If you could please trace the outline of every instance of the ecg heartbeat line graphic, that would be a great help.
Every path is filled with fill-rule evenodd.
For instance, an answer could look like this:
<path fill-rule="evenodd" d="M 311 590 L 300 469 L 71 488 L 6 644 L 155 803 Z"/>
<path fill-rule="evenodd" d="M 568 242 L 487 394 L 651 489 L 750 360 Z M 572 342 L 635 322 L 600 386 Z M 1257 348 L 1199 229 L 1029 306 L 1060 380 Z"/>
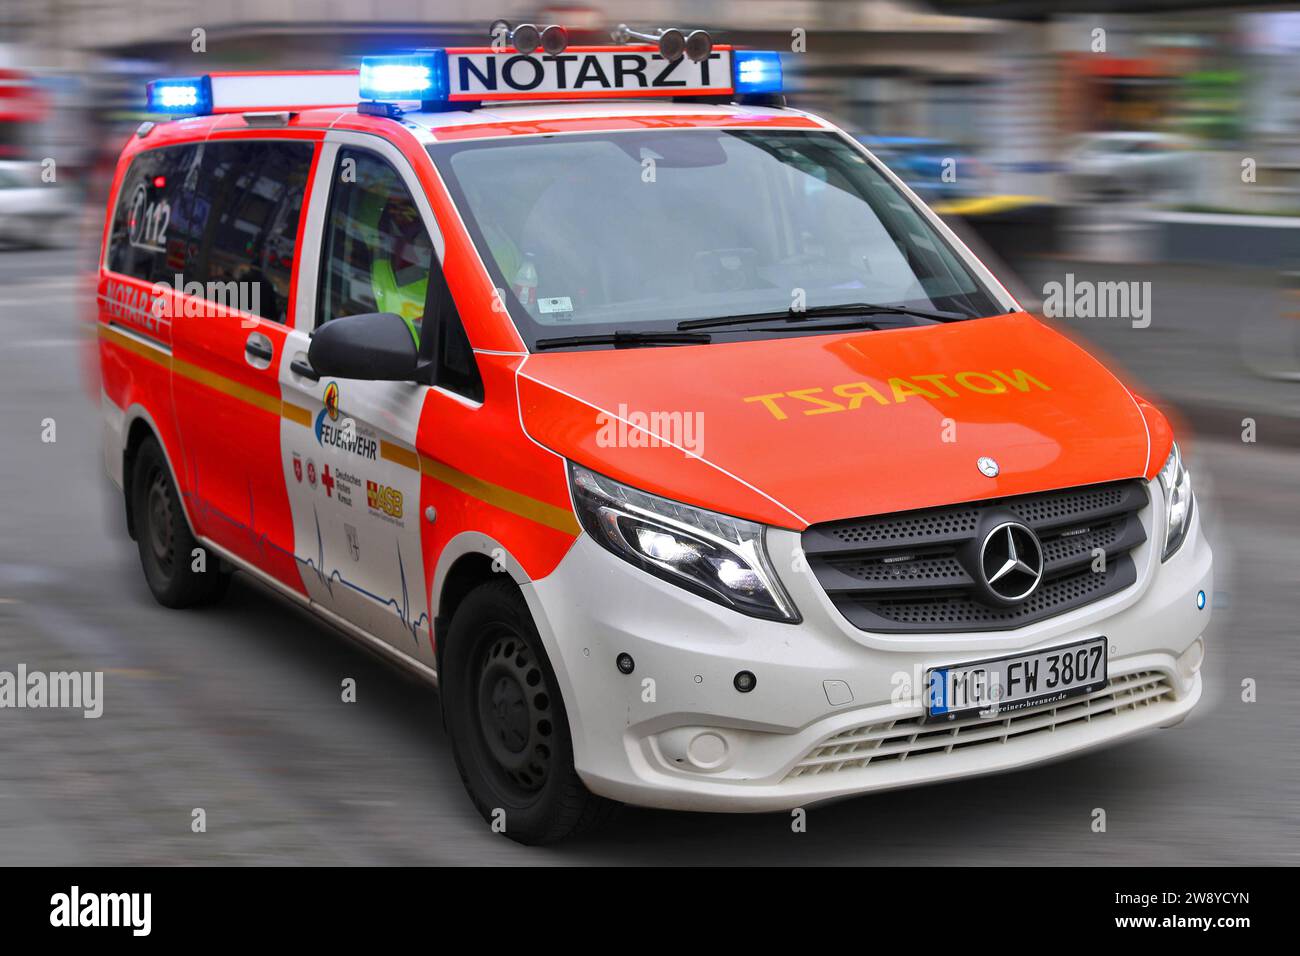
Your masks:
<path fill-rule="evenodd" d="M 401 586 L 401 598 L 380 595 L 346 578 L 338 568 L 327 570 L 318 511 L 313 504 L 313 515 L 316 533 L 317 553 L 315 558 L 301 556 L 276 544 L 266 533 L 255 531 L 251 524 L 254 515 L 253 492 L 251 480 L 249 484 L 249 524 L 223 512 L 209 501 L 198 496 L 198 469 L 194 467 L 194 491 L 184 493 L 184 497 L 190 501 L 195 511 L 205 516 L 213 515 L 246 533 L 250 541 L 264 554 L 268 547 L 295 560 L 299 564 L 310 568 L 330 595 L 334 596 L 333 586 L 336 582 L 382 605 L 390 607 L 398 617 L 406 631 L 410 633 L 415 644 L 419 645 L 419 631 L 422 626 L 428 627 L 431 619 L 427 611 L 423 611 L 412 620 L 409 592 L 400 542 L 397 542 L 397 556 Z"/>
<path fill-rule="evenodd" d="M 317 541 L 317 556 L 315 560 L 294 555 L 295 560 L 311 568 L 328 591 L 333 596 L 333 584 L 337 582 L 366 597 L 392 608 L 398 616 L 405 630 L 410 631 L 414 644 L 419 645 L 419 628 L 430 620 L 427 610 L 414 619 L 410 618 L 410 601 L 400 543 L 396 543 L 402 594 L 400 599 L 379 595 L 347 579 L 337 567 L 327 571 L 318 511 L 313 504 L 313 512 Z"/>

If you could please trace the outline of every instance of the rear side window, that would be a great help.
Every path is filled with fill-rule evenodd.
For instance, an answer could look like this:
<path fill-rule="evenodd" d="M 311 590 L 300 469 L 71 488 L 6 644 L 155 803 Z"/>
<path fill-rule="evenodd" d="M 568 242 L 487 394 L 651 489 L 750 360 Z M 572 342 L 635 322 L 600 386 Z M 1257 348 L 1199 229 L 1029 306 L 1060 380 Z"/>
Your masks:
<path fill-rule="evenodd" d="M 203 234 L 207 209 L 196 203 L 192 182 L 201 145 L 187 145 L 147 151 L 135 157 L 123 180 L 115 208 L 106 266 L 109 270 L 152 283 L 174 283 L 178 274 L 185 282 L 195 277 L 186 264 L 193 261 L 196 240 Z"/>
<path fill-rule="evenodd" d="M 198 203 L 211 209 L 209 233 L 201 243 L 197 273 L 201 273 L 207 296 L 280 323 L 286 323 L 300 216 L 314 149 L 310 143 L 283 141 L 233 141 L 206 144 L 198 178 Z"/>

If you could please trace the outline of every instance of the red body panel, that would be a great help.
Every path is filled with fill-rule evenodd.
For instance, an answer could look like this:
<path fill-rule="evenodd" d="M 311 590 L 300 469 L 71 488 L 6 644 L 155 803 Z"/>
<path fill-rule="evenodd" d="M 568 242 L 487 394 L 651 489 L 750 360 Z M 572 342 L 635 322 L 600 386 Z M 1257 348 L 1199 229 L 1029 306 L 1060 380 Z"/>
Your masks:
<path fill-rule="evenodd" d="M 476 409 L 433 389 L 424 404 L 417 440 L 423 467 L 421 510 L 431 504 L 437 509 L 437 522 L 422 524 L 427 587 L 432 588 L 438 558 L 448 541 L 464 531 L 481 532 L 504 544 L 530 580 L 542 579 L 554 569 L 577 537 L 578 526 L 570 505 L 565 463 L 562 459 L 528 439 L 520 424 L 514 391 L 516 370 L 521 360 L 518 356 L 479 355 L 479 364 L 486 394 L 483 406 Z"/>
<path fill-rule="evenodd" d="M 1110 372 L 1073 344 L 1023 312 L 1005 316 L 929 327 L 699 346 L 535 355 L 528 358 L 521 387 L 521 410 L 530 435 L 557 451 L 636 487 L 723 512 L 790 527 L 851 516 L 890 512 L 1144 475 L 1159 448 L 1148 449 L 1147 425 L 1132 395 Z M 697 412 L 703 425 L 698 457 L 669 447 L 635 447 L 598 441 L 598 411 L 617 413 Z M 994 456 L 1002 470 L 990 480 L 975 467 L 978 457 Z"/>

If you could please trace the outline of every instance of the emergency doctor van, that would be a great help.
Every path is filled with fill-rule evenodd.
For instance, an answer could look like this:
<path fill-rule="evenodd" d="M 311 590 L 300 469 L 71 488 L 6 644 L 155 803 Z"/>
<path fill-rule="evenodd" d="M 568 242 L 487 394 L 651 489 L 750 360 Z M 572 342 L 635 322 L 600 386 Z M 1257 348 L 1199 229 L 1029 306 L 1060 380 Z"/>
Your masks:
<path fill-rule="evenodd" d="M 117 167 L 97 283 L 105 465 L 120 490 L 150 590 L 168 608 L 215 602 L 237 569 L 304 605 L 339 630 L 436 684 L 458 768 L 476 808 L 521 843 L 548 843 L 601 820 L 618 802 L 686 810 L 781 811 L 856 794 L 1011 770 L 1179 723 L 1198 701 L 1213 568 L 1188 473 L 1166 418 L 1083 350 L 1025 311 L 980 261 L 869 150 L 824 120 L 784 105 L 781 58 L 667 30 L 602 46 L 569 46 L 563 30 L 519 26 L 505 43 L 366 58 L 359 72 L 214 74 L 151 83 L 152 109 L 176 118 L 140 126 Z"/>

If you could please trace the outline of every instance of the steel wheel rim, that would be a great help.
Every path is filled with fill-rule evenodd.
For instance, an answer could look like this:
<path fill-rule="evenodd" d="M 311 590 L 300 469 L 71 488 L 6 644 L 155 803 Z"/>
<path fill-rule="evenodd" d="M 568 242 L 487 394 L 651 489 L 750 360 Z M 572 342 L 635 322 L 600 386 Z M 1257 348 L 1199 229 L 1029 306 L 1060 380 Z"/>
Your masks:
<path fill-rule="evenodd" d="M 553 697 L 543 668 L 524 641 L 503 624 L 487 635 L 484 650 L 479 659 L 475 688 L 480 740 L 492 774 L 505 792 L 523 801 L 534 796 L 544 787 L 549 777 L 553 754 Z"/>
<path fill-rule="evenodd" d="M 172 506 L 172 498 L 166 475 L 159 468 L 152 473 L 146 497 L 146 509 L 148 517 L 148 544 L 161 571 L 169 577 L 172 573 L 174 562 L 174 525 L 175 517 Z"/>

